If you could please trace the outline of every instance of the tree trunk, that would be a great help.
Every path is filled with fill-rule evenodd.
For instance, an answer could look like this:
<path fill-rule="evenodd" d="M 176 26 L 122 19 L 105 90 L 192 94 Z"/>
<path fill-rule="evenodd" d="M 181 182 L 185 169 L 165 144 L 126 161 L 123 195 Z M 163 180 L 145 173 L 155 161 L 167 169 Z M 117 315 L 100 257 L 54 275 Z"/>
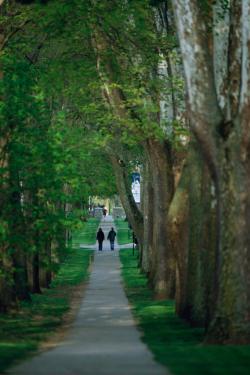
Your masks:
<path fill-rule="evenodd" d="M 213 321 L 209 329 L 207 340 L 211 342 L 215 341 L 231 343 L 243 343 L 250 342 L 250 329 L 249 325 L 250 313 L 250 234 L 249 230 L 250 224 L 250 197 L 248 192 L 250 184 L 250 167 L 249 162 L 250 158 L 245 156 L 243 150 L 240 150 L 239 143 L 232 139 L 233 143 L 230 148 L 225 148 L 224 157 L 221 162 L 222 166 L 220 189 L 221 195 L 220 199 L 221 205 L 221 251 L 219 279 L 219 291 L 215 316 Z"/>
<path fill-rule="evenodd" d="M 52 258 L 52 253 L 51 242 L 52 244 L 51 238 L 48 238 L 45 245 L 45 249 L 47 258 L 46 277 L 46 287 L 49 288 L 52 280 L 52 274 L 51 267 L 52 261 L 51 256 Z"/>
<path fill-rule="evenodd" d="M 43 246 L 40 258 L 40 266 L 39 273 L 40 287 L 43 288 L 49 288 L 52 280 L 51 263 L 51 239 L 52 238 L 48 237 L 43 241 Z"/>
<path fill-rule="evenodd" d="M 170 236 L 169 245 L 176 257 L 176 291 L 175 296 L 176 312 L 180 317 L 184 317 L 186 312 L 187 294 L 187 275 L 188 255 L 189 235 L 188 220 L 189 198 L 188 192 L 189 174 L 189 170 L 188 165 L 185 165 L 182 170 L 182 174 L 175 192 L 174 197 L 171 203 L 168 214 L 168 221 Z"/>
<path fill-rule="evenodd" d="M 148 275 L 150 272 L 150 268 L 151 261 L 153 254 L 152 247 L 153 249 L 153 229 L 154 207 L 154 190 L 151 177 L 148 161 L 145 162 L 144 181 L 144 187 L 143 192 L 144 190 L 143 198 L 144 202 L 143 206 L 144 228 L 143 243 L 142 262 L 141 266 L 143 271 Z"/>
<path fill-rule="evenodd" d="M 112 163 L 116 178 L 116 183 L 120 198 L 128 220 L 132 227 L 138 240 L 139 246 L 142 246 L 143 242 L 143 217 L 134 200 L 131 189 L 131 185 L 129 183 L 129 179 L 126 171 L 126 167 L 123 160 L 119 160 L 114 154 L 109 156 Z"/>
<path fill-rule="evenodd" d="M 195 325 L 204 326 L 207 318 L 207 299 L 210 298 L 209 287 L 209 283 L 212 289 L 216 288 L 207 270 L 210 270 L 212 275 L 215 273 L 213 268 L 215 256 L 210 253 L 210 244 L 215 250 L 215 243 L 214 238 L 208 238 L 209 228 L 213 224 L 211 221 L 211 182 L 208 171 L 201 156 L 194 148 L 190 154 L 189 167 L 189 174 L 191 177 L 189 187 L 189 200 L 190 204 L 189 213 L 189 243 L 188 250 L 187 283 L 186 306 L 183 316 Z M 208 259 L 207 254 L 211 254 Z"/>
<path fill-rule="evenodd" d="M 0 261 L 0 267 L 1 271 L 0 276 L 0 312 L 6 312 L 13 302 L 12 284 L 13 282 L 13 267 L 11 259 L 8 255 L 7 249 L 7 245 L 5 242 L 5 246 L 2 242 L 1 246 Z"/>
<path fill-rule="evenodd" d="M 175 269 L 173 255 L 168 246 L 168 235 L 167 218 L 169 206 L 173 195 L 174 185 L 174 179 L 172 169 L 172 165 L 171 154 L 166 143 L 150 139 L 147 143 L 149 161 L 150 159 L 151 172 L 153 180 L 154 192 L 154 197 L 153 201 L 154 205 L 153 236 L 154 250 L 153 269 L 151 269 L 149 277 L 158 298 L 168 298 L 173 296 L 173 289 Z"/>
<path fill-rule="evenodd" d="M 6 203 L 9 205 L 8 219 L 9 223 L 9 247 L 11 251 L 12 255 L 13 264 L 14 270 L 14 286 L 13 291 L 15 296 L 20 300 L 29 299 L 28 282 L 27 264 L 26 259 L 25 247 L 26 239 L 25 241 L 24 223 L 23 216 L 21 208 L 21 197 L 20 193 L 21 189 L 20 184 L 15 158 L 13 157 L 13 153 L 12 146 L 9 146 L 10 151 L 8 164 L 9 168 L 9 202 Z"/>
<path fill-rule="evenodd" d="M 8 153 L 7 152 L 8 136 L 7 131 L 2 130 L 0 137 L 0 182 L 1 180 L 0 189 L 0 225 L 1 229 L 0 238 L 0 270 L 1 268 L 0 277 L 0 311 L 4 312 L 10 307 L 13 302 L 13 292 L 12 288 L 13 280 L 13 269 L 12 258 L 8 250 L 9 244 L 9 231 L 10 229 L 8 219 L 9 202 L 8 198 L 10 198 L 9 193 Z M 0 79 L 2 78 L 1 69 L 0 71 Z M 2 36 L 0 33 L 0 43 Z"/>
<path fill-rule="evenodd" d="M 177 0 L 173 2 L 182 54 L 189 101 L 189 106 L 193 131 L 198 141 L 214 182 L 217 198 L 217 208 L 218 240 L 216 250 L 217 297 L 214 306 L 214 318 L 209 328 L 207 337 L 208 341 L 239 343 L 244 342 L 250 342 L 250 259 L 250 240 L 249 236 L 250 216 L 250 198 L 248 192 L 250 184 L 250 169 L 249 165 L 250 155 L 250 124 L 249 120 L 250 96 L 250 29 L 249 25 L 250 9 L 250 0 L 229 1 L 230 15 L 221 32 L 228 28 L 229 40 L 225 61 L 228 61 L 228 67 L 219 72 L 217 67 L 218 57 L 217 43 L 209 44 L 207 34 L 212 35 L 208 31 L 206 24 L 206 18 L 195 0 Z M 214 76 L 225 84 L 226 89 L 216 91 Z M 211 7 L 212 13 L 221 6 L 221 2 L 215 1 Z M 217 25 L 213 22 L 210 26 L 214 29 Z M 235 47 L 232 52 L 230 45 Z M 219 34 L 215 32 L 214 37 Z"/>
<path fill-rule="evenodd" d="M 32 268 L 33 272 L 33 283 L 32 292 L 40 294 L 41 293 L 40 284 L 40 264 L 39 249 L 36 248 L 36 251 L 34 255 L 33 256 Z"/>
<path fill-rule="evenodd" d="M 8 177 L 6 172 L 1 172 L 8 168 L 6 157 L 3 152 L 6 144 L 6 141 L 0 138 L 0 166 L 2 170 L 0 173 L 0 178 L 1 182 L 0 189 L 0 224 L 1 228 L 0 241 L 0 270 L 1 268 L 0 277 L 0 312 L 5 312 L 13 301 L 12 285 L 13 283 L 13 268 L 11 256 L 8 251 L 8 238 L 9 234 L 8 211 L 7 213 L 9 200 L 5 198 L 9 196 L 7 181 Z"/>

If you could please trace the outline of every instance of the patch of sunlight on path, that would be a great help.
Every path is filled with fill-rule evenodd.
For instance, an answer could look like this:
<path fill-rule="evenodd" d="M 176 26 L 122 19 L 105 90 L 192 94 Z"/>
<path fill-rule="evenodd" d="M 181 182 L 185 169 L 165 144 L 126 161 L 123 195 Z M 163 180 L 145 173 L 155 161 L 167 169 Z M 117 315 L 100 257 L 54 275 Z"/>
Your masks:
<path fill-rule="evenodd" d="M 109 241 L 104 242 L 104 251 L 96 253 L 89 282 L 85 291 L 82 303 L 75 321 L 65 340 L 55 348 L 34 357 L 9 370 L 6 374 L 13 375 L 167 375 L 167 370 L 155 362 L 152 355 L 140 338 L 140 334 L 136 327 L 122 286 L 120 268 L 120 263 L 117 243 L 115 251 L 110 251 Z M 107 217 L 100 225 L 103 229 L 107 238 L 107 233 L 114 224 L 111 218 Z"/>

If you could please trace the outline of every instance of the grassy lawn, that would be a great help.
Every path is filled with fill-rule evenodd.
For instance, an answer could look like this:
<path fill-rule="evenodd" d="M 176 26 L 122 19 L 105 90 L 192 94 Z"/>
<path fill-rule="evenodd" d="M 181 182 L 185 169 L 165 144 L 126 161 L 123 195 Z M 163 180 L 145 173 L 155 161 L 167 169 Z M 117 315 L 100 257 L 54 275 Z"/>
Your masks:
<path fill-rule="evenodd" d="M 127 244 L 132 242 L 132 230 L 130 230 L 128 226 L 128 222 L 123 219 L 116 219 L 115 222 L 116 227 L 117 231 L 117 240 L 119 245 Z"/>
<path fill-rule="evenodd" d="M 63 315 L 69 310 L 72 294 L 78 285 L 88 277 L 88 268 L 91 261 L 92 251 L 79 249 L 73 249 L 68 252 L 67 258 L 61 266 L 52 284 L 50 289 L 44 290 L 44 293 L 40 295 L 32 295 L 32 300 L 28 303 L 22 303 L 18 312 L 10 314 L 0 314 L 0 374 L 16 360 L 23 358 L 34 352 L 38 349 L 40 343 L 44 341 L 53 334 L 56 328 L 60 327 Z"/>
<path fill-rule="evenodd" d="M 172 301 L 153 301 L 152 292 L 148 289 L 146 279 L 138 270 L 136 257 L 132 257 L 132 250 L 121 250 L 120 255 L 123 266 L 123 276 L 128 298 L 133 307 L 133 312 L 139 323 L 140 328 L 143 332 L 143 339 L 148 345 L 158 361 L 167 366 L 173 375 L 246 375 L 250 373 L 250 345 L 234 346 L 204 345 L 202 343 L 204 334 L 202 329 L 193 328 L 174 315 L 174 305 Z"/>
<path fill-rule="evenodd" d="M 96 240 L 96 232 L 99 225 L 100 220 L 95 218 L 91 218 L 86 222 L 82 223 L 80 228 L 74 231 L 72 241 L 72 246 L 73 248 L 77 248 L 82 244 L 87 245 L 91 245 L 95 244 Z"/>

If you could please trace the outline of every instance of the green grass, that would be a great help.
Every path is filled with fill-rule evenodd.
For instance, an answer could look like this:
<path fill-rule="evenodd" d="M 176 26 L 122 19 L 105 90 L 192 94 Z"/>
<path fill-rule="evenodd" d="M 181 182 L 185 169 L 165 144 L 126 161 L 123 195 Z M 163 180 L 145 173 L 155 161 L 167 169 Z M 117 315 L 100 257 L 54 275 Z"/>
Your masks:
<path fill-rule="evenodd" d="M 203 345 L 204 333 L 202 329 L 194 328 L 190 327 L 187 323 L 178 318 L 174 313 L 174 305 L 172 301 L 154 301 L 151 290 L 148 289 L 146 278 L 140 272 L 137 267 L 137 258 L 133 257 L 131 250 L 121 250 L 120 255 L 123 266 L 123 276 L 127 294 L 135 316 L 143 333 L 143 339 L 149 347 L 158 361 L 167 366 L 173 375 L 246 375 L 250 373 L 250 345 L 233 346 L 207 345 Z"/>
<path fill-rule="evenodd" d="M 95 218 L 91 218 L 86 222 L 81 223 L 81 227 L 73 232 L 72 245 L 73 248 L 77 248 L 82 244 L 87 245 L 91 245 L 95 244 L 96 240 L 96 232 L 99 225 L 100 220 Z"/>
<path fill-rule="evenodd" d="M 69 310 L 71 297 L 75 287 L 85 280 L 88 275 L 88 269 L 93 252 L 88 250 L 74 249 L 70 249 L 64 262 L 61 266 L 52 284 L 50 289 L 45 290 L 43 294 L 39 295 L 32 295 L 32 300 L 28 303 L 22 303 L 18 311 L 10 314 L 0 314 L 0 374 L 17 360 L 26 357 L 37 350 L 40 343 L 48 338 L 62 323 L 62 316 Z"/>
<path fill-rule="evenodd" d="M 128 226 L 128 222 L 123 219 L 116 219 L 115 222 L 116 227 L 117 231 L 117 240 L 119 245 L 127 244 L 132 242 L 132 230 L 130 230 Z"/>

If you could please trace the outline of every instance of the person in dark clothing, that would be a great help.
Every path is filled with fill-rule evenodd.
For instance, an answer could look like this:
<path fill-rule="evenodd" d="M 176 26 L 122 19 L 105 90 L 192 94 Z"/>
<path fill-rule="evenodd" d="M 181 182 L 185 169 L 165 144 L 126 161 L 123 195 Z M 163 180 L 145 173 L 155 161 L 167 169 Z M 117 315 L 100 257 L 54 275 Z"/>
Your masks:
<path fill-rule="evenodd" d="M 108 236 L 107 239 L 110 240 L 110 244 L 111 250 L 114 250 L 114 245 L 116 234 L 116 232 L 115 232 L 113 227 L 112 227 L 109 233 L 108 232 Z"/>
<path fill-rule="evenodd" d="M 102 251 L 102 245 L 105 238 L 104 234 L 102 230 L 102 228 L 99 228 L 98 232 L 97 233 L 96 238 L 98 241 L 99 247 L 99 251 Z"/>

